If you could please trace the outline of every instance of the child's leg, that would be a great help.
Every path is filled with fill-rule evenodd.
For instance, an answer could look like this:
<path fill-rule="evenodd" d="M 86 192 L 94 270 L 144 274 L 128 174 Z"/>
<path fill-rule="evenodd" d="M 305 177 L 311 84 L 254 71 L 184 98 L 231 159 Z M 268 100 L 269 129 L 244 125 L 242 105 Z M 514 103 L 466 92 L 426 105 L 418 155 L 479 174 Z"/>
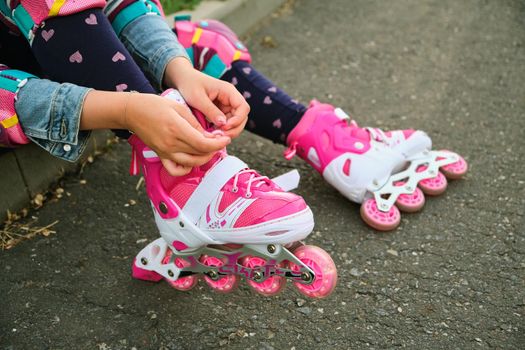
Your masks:
<path fill-rule="evenodd" d="M 110 23 L 101 9 L 90 9 L 72 15 L 60 17 L 54 17 L 46 21 L 44 25 L 37 30 L 32 46 L 32 50 L 44 73 L 51 79 L 60 82 L 67 82 L 106 91 L 128 91 L 133 90 L 146 93 L 155 93 L 154 89 L 114 32 Z"/>
<path fill-rule="evenodd" d="M 35 75 L 40 75 L 40 68 L 32 54 L 28 41 L 20 33 L 19 35 L 15 34 L 13 30 L 0 21 L 0 42 L 2 45 L 0 49 L 0 62 L 10 67 L 11 68 L 31 73 Z"/>
<path fill-rule="evenodd" d="M 46 21 L 45 25 L 37 30 L 31 49 L 41 67 L 43 74 L 54 81 L 71 83 L 100 90 L 111 91 L 136 91 L 144 93 L 156 93 L 154 89 L 122 43 L 120 42 L 107 18 L 101 9 L 90 9 L 72 15 L 52 18 Z M 120 137 L 129 138 L 129 132 L 124 130 L 112 130 Z"/>
<path fill-rule="evenodd" d="M 467 164 L 461 157 L 445 152 L 429 152 L 431 143 L 429 138 L 424 132 L 412 130 L 401 130 L 385 132 L 375 128 L 360 128 L 342 109 L 313 100 L 307 108 L 298 104 L 258 72 L 248 63 L 250 56 L 247 50 L 232 31 L 223 24 L 211 20 L 198 22 L 178 21 L 174 29 L 197 69 L 230 82 L 244 95 L 251 107 L 247 128 L 257 134 L 288 146 L 284 156 L 289 159 L 297 154 L 323 175 L 325 179 L 349 199 L 363 204 L 361 213 L 367 223 L 380 230 L 394 229 L 401 222 L 398 207 L 406 211 L 418 211 L 424 203 L 424 196 L 418 186 L 431 195 L 441 193 L 446 187 L 446 179 L 438 169 L 451 178 L 460 178 L 467 170 Z"/>
<path fill-rule="evenodd" d="M 299 123 L 307 108 L 293 99 L 249 64 L 243 61 L 234 61 L 231 67 L 220 79 L 232 83 L 243 95 L 249 104 L 251 109 L 249 116 L 249 121 L 246 127 L 249 131 L 278 143 L 286 145 L 286 139 L 291 130 Z"/>

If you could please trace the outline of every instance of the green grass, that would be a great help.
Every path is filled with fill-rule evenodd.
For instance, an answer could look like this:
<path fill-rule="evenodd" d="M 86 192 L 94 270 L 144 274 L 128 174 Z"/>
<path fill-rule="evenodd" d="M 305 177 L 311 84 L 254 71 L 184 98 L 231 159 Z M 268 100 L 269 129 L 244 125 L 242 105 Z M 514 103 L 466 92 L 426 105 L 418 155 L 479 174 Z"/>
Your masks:
<path fill-rule="evenodd" d="M 164 12 L 167 14 L 171 14 L 171 13 L 183 10 L 190 10 L 195 8 L 195 6 L 199 4 L 202 0 L 160 0 L 163 6 Z"/>

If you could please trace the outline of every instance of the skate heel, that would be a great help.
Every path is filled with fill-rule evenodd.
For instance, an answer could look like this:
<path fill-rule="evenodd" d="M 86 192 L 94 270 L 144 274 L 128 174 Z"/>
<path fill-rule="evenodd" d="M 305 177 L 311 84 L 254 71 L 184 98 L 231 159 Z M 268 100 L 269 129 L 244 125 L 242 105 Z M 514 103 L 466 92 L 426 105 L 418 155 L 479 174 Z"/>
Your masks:
<path fill-rule="evenodd" d="M 136 259 L 134 259 L 132 266 L 132 277 L 135 279 L 154 282 L 158 282 L 163 279 L 163 276 L 153 271 L 146 270 L 141 268 L 136 265 Z"/>

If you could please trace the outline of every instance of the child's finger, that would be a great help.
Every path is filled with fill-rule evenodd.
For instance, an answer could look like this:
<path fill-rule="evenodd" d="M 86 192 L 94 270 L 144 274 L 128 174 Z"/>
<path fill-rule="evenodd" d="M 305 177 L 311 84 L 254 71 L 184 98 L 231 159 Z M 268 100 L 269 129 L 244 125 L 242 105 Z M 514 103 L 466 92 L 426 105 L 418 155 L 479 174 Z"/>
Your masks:
<path fill-rule="evenodd" d="M 234 138 L 238 137 L 244 129 L 245 126 L 247 122 L 247 118 L 241 119 L 240 117 L 237 125 L 232 127 L 229 129 L 225 130 L 225 135 L 228 136 L 233 139 Z M 232 119 L 234 118 L 238 118 L 236 117 L 232 117 Z"/>
<path fill-rule="evenodd" d="M 228 120 L 226 124 L 220 129 L 225 130 L 227 130 L 234 129 L 242 125 L 243 128 L 247 121 L 247 117 L 243 117 L 235 115 L 228 119 Z"/>
<path fill-rule="evenodd" d="M 206 155 L 195 155 L 179 152 L 170 155 L 170 160 L 181 166 L 186 167 L 193 167 L 202 165 L 208 162 L 215 155 L 213 153 Z"/>
<path fill-rule="evenodd" d="M 231 108 L 231 112 L 234 116 L 247 117 L 251 108 L 244 98 L 232 84 L 226 83 L 221 87 L 221 92 L 218 97 L 219 103 L 225 105 L 229 105 Z"/>
<path fill-rule="evenodd" d="M 204 95 L 200 101 L 199 106 L 193 106 L 198 109 L 204 114 L 207 119 L 217 126 L 220 127 L 226 124 L 227 119 L 223 112 L 210 100 L 208 96 Z"/>
<path fill-rule="evenodd" d="M 205 154 L 214 153 L 226 147 L 231 142 L 231 138 L 227 136 L 218 135 L 214 135 L 214 137 L 210 137 L 210 135 L 205 136 L 204 133 L 191 128 L 181 130 L 181 136 L 178 138 L 196 151 L 191 153 Z"/>
<path fill-rule="evenodd" d="M 170 102 L 177 113 L 184 119 L 194 128 L 200 131 L 204 131 L 203 127 L 202 126 L 197 119 L 192 113 L 190 109 L 184 105 L 181 105 L 173 101 L 170 101 Z"/>
<path fill-rule="evenodd" d="M 175 176 L 182 176 L 187 174 L 191 171 L 192 167 L 187 167 L 180 165 L 169 159 L 167 159 L 161 158 L 161 161 L 164 167 L 168 172 L 170 175 Z"/>

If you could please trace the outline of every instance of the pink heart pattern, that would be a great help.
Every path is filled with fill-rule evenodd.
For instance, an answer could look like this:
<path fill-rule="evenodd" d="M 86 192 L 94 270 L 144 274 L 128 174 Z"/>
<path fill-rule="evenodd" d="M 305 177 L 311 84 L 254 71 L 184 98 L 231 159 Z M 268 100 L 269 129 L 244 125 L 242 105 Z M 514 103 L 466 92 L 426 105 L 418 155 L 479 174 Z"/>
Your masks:
<path fill-rule="evenodd" d="M 272 101 L 270 97 L 268 96 L 267 95 L 263 101 L 264 104 L 272 104 Z"/>
<path fill-rule="evenodd" d="M 237 85 L 238 83 L 238 81 L 236 77 L 233 77 L 231 81 L 231 82 L 233 85 Z"/>
<path fill-rule="evenodd" d="M 249 67 L 245 67 L 244 69 L 243 67 L 243 72 L 247 75 L 249 75 L 251 73 L 252 69 Z"/>
<path fill-rule="evenodd" d="M 248 91 L 244 91 L 243 93 L 243 97 L 246 99 L 250 98 L 251 97 L 251 93 Z"/>
<path fill-rule="evenodd" d="M 126 60 L 126 58 L 121 52 L 117 51 L 112 58 L 112 60 L 113 62 L 124 61 Z"/>
<path fill-rule="evenodd" d="M 83 59 L 83 57 L 79 51 L 78 50 L 72 54 L 69 58 L 69 61 L 72 63 L 82 63 Z"/>
<path fill-rule="evenodd" d="M 54 34 L 55 33 L 53 29 L 49 29 L 51 30 L 43 30 L 41 33 L 42 38 L 46 41 L 46 42 L 50 40 Z"/>
<path fill-rule="evenodd" d="M 275 93 L 277 92 L 277 88 L 275 86 L 273 86 L 269 88 L 268 89 L 269 92 Z"/>
<path fill-rule="evenodd" d="M 124 83 L 116 85 L 116 91 L 122 92 L 123 91 L 127 89 L 128 87 L 128 85 Z"/>
<path fill-rule="evenodd" d="M 276 119 L 273 123 L 272 125 L 276 128 L 279 129 L 281 129 L 282 125 L 282 123 L 280 119 Z"/>
<path fill-rule="evenodd" d="M 98 23 L 97 18 L 94 14 L 90 14 L 90 16 L 85 19 L 85 23 L 89 25 L 97 25 Z"/>

